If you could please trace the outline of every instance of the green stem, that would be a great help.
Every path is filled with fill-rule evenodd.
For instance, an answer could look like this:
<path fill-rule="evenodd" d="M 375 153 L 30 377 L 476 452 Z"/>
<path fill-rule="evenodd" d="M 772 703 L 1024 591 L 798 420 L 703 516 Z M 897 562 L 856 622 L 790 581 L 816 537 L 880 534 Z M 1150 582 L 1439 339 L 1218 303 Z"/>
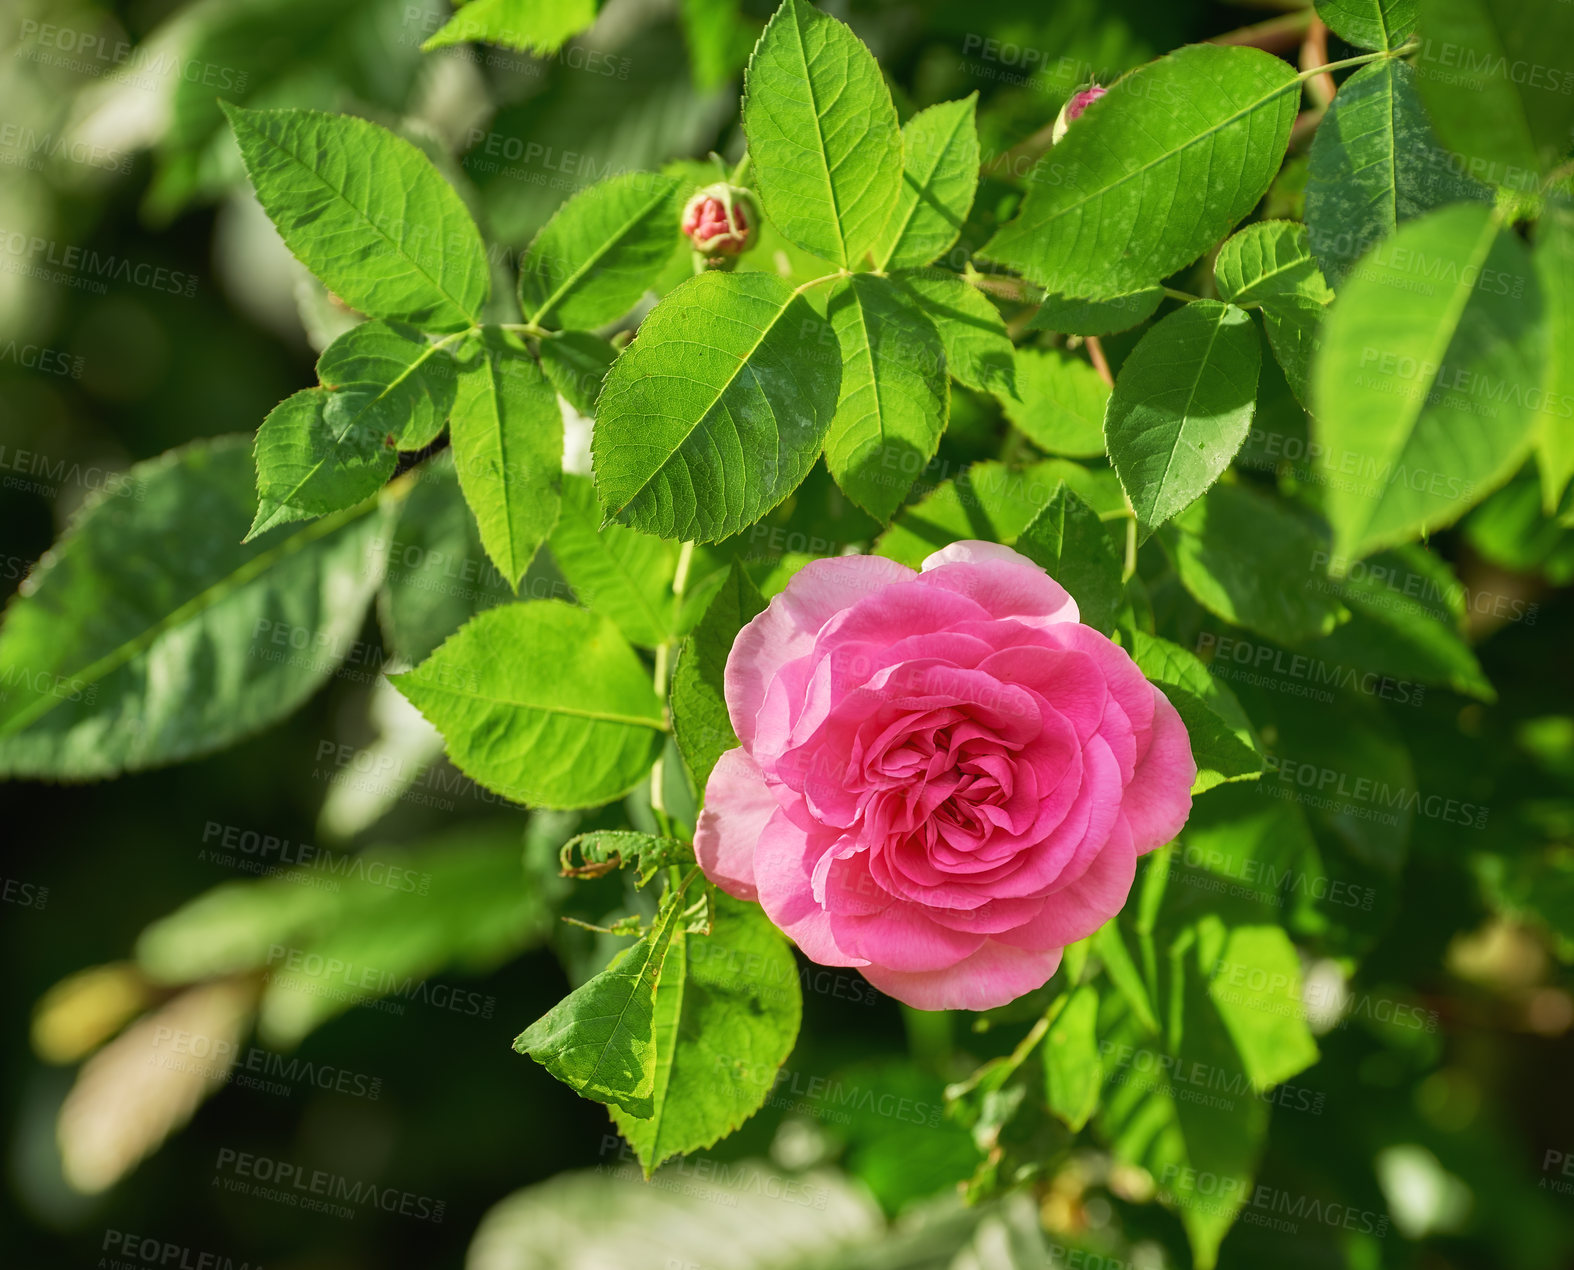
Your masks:
<path fill-rule="evenodd" d="M 1420 41 L 1412 41 L 1397 49 L 1375 52 L 1333 62 L 1299 73 L 1297 78 L 1302 82 L 1328 72 L 1369 64 L 1377 61 L 1404 56 L 1420 48 Z"/>
<path fill-rule="evenodd" d="M 663 709 L 669 730 L 671 725 L 666 702 L 671 658 L 674 641 L 666 639 L 656 647 L 653 671 L 653 685 Z M 651 800 L 652 810 L 664 835 L 671 836 L 671 826 L 666 810 L 664 794 L 664 754 L 658 756 L 651 770 Z M 691 540 L 681 544 L 672 584 L 674 597 L 680 607 L 692 564 L 694 544 Z"/>
<path fill-rule="evenodd" d="M 746 149 L 744 153 L 728 178 L 728 184 L 735 186 L 742 186 L 747 175 L 750 165 L 750 155 Z"/>

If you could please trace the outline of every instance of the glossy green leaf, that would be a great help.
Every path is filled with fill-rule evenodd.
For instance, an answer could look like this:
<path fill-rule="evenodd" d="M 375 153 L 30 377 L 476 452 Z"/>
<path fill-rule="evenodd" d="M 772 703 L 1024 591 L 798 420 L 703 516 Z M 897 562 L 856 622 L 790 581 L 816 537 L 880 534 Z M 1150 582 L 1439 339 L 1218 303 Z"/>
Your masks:
<path fill-rule="evenodd" d="M 1548 341 L 1544 399 L 1537 451 L 1545 509 L 1549 515 L 1557 510 L 1574 472 L 1574 207 L 1563 201 L 1552 202 L 1536 228 L 1533 257 L 1546 307 Z"/>
<path fill-rule="evenodd" d="M 998 310 L 978 288 L 972 286 L 957 275 L 933 269 L 904 272 L 893 279 L 915 305 L 923 310 L 938 331 L 944 352 L 946 371 L 959 382 L 978 391 L 1010 396 L 1015 387 L 1015 352 Z"/>
<path fill-rule="evenodd" d="M 1169 315 L 1145 334 L 1122 367 L 1109 401 L 1104 427 L 1108 452 L 1135 511 L 1140 540 L 1192 503 L 1218 479 L 1247 437 L 1254 411 L 1261 353 L 1249 315 L 1237 307 L 1213 301 L 1197 301 Z"/>
<path fill-rule="evenodd" d="M 560 504 L 563 424 L 556 396 L 534 359 L 496 328 L 487 328 L 476 360 L 461 373 L 450 428 L 456 469 L 465 498 L 474 513 L 486 551 L 512 587 L 516 585 L 556 521 Z"/>
<path fill-rule="evenodd" d="M 553 388 L 582 415 L 593 416 L 596 400 L 607 372 L 616 358 L 617 352 L 610 342 L 598 336 L 582 331 L 565 331 L 540 341 L 538 347 L 540 364 Z"/>
<path fill-rule="evenodd" d="M 669 898 L 661 907 L 649 931 L 607 968 L 573 991 L 514 1040 L 515 1051 L 530 1056 L 581 1096 L 618 1107 L 635 1117 L 648 1118 L 653 1114 L 659 1055 L 656 1022 L 657 983 L 670 952 L 681 909 Z"/>
<path fill-rule="evenodd" d="M 1136 630 L 1123 633 L 1123 641 L 1142 673 L 1166 695 L 1185 723 L 1198 773 L 1192 792 L 1201 793 L 1222 783 L 1256 778 L 1263 770 L 1262 748 L 1246 715 L 1232 691 L 1210 673 L 1202 661 L 1191 652 L 1167 640 Z"/>
<path fill-rule="evenodd" d="M 1050 1110 L 1074 1131 L 1081 1130 L 1096 1110 L 1103 1077 L 1097 1034 L 1098 994 L 1094 985 L 1086 984 L 1074 989 L 1052 1020 L 1043 1042 L 1043 1062 L 1046 1080 L 1046 1102 Z"/>
<path fill-rule="evenodd" d="M 477 782 L 518 802 L 565 808 L 599 806 L 624 795 L 650 771 L 665 735 L 661 707 L 641 662 L 608 619 L 558 601 L 540 601 L 492 608 L 473 619 L 412 671 L 391 680 L 444 735 L 452 762 Z"/>
<path fill-rule="evenodd" d="M 802 0 L 784 0 L 757 45 L 746 72 L 743 120 L 752 166 L 752 178 L 767 216 L 789 241 L 844 268 L 859 263 L 877 245 L 902 188 L 902 139 L 890 94 L 874 57 L 848 27 Z"/>
<path fill-rule="evenodd" d="M 1260 200 L 1280 168 L 1300 99 L 1300 84 L 1289 64 L 1257 49 L 1192 44 L 1119 78 L 1035 168 L 1021 212 L 984 247 L 988 259 L 1017 269 L 1049 291 L 1068 296 L 1107 299 L 1148 288 L 1207 251 Z"/>
<path fill-rule="evenodd" d="M 1272 499 L 1237 485 L 1218 485 L 1175 522 L 1174 560 L 1181 583 L 1210 613 L 1289 645 L 1330 632 L 1348 613 L 1336 594 L 1324 586 L 1328 556 L 1325 541 L 1314 529 Z M 1251 552 L 1241 550 L 1249 542 Z"/>
<path fill-rule="evenodd" d="M 362 118 L 296 110 L 250 110 L 225 106 L 256 194 L 290 250 L 344 302 L 370 316 L 407 322 L 424 330 L 452 331 L 473 325 L 488 294 L 488 268 L 479 232 L 456 192 L 413 144 Z"/>
<path fill-rule="evenodd" d="M 1401 47 L 1415 28 L 1420 0 L 1315 0 L 1317 16 L 1336 34 L 1356 48 L 1375 50 L 1389 50 Z"/>
<path fill-rule="evenodd" d="M 600 396 L 592 449 L 597 493 L 608 516 L 658 536 L 707 542 L 720 540 L 761 518 L 797 487 L 813 466 L 835 413 L 842 362 L 829 324 L 784 282 L 770 274 L 709 272 L 689 280 L 666 296 L 644 321 L 635 340 L 611 368 Z"/>
<path fill-rule="evenodd" d="M 1313 376 L 1313 410 L 1337 555 L 1353 559 L 1452 522 L 1513 473 L 1527 452 L 1535 423 L 1545 335 L 1541 291 L 1527 250 L 1487 207 L 1456 204 L 1408 224 L 1364 259 L 1330 310 Z"/>
<path fill-rule="evenodd" d="M 734 564 L 678 655 L 673 670 L 671 692 L 672 723 L 677 743 L 696 790 L 703 792 L 711 771 L 722 754 L 740 744 L 730 722 L 724 694 L 725 663 L 740 629 L 765 609 L 766 601 L 741 567 Z"/>
<path fill-rule="evenodd" d="M 386 560 L 391 512 L 370 502 L 307 524 L 276 529 L 245 545 L 241 541 L 256 509 L 248 438 L 228 437 L 199 442 L 138 465 L 87 506 L 10 602 L 0 634 L 0 772 L 10 776 L 85 779 L 150 768 L 208 753 L 257 732 L 295 710 L 358 648 L 357 635 Z"/>
<path fill-rule="evenodd" d="M 377 320 L 357 324 L 327 346 L 319 356 L 316 369 L 321 385 L 341 394 L 354 394 L 329 412 L 343 414 L 352 406 L 358 417 L 356 427 L 378 429 L 393 437 L 399 450 L 419 450 L 436 439 L 452 410 L 458 371 L 448 349 L 426 340 L 412 329 Z"/>
<path fill-rule="evenodd" d="M 888 521 L 936 452 L 949 412 L 949 386 L 944 372 L 945 356 L 939 333 L 924 311 L 886 279 L 856 275 L 837 284 L 829 296 L 828 315 L 842 352 L 841 395 L 825 443 L 826 464 L 842 490 L 859 506 L 881 521 Z"/>
<path fill-rule="evenodd" d="M 422 45 L 424 52 L 475 40 L 544 56 L 555 54 L 568 40 L 592 26 L 596 19 L 599 0 L 552 0 L 551 4 L 537 0 L 464 0 L 458 12 Z"/>
<path fill-rule="evenodd" d="M 352 393 L 348 402 L 341 396 L 320 387 L 297 392 L 271 411 L 258 431 L 255 450 L 258 497 L 256 517 L 246 536 L 246 542 L 277 526 L 350 507 L 373 495 L 394 472 L 398 455 L 382 430 L 364 425 L 368 414 L 355 403 L 367 400 Z"/>
<path fill-rule="evenodd" d="M 1307 228 L 1297 222 L 1267 221 L 1249 226 L 1226 241 L 1215 260 L 1215 276 L 1220 295 L 1236 306 L 1260 305 L 1269 342 L 1296 398 L 1304 404 L 1309 398 L 1310 368 L 1326 306 L 1334 298 L 1312 256 Z"/>
<path fill-rule="evenodd" d="M 1221 957 L 1207 988 L 1254 1087 L 1261 1091 L 1286 1081 L 1317 1061 L 1320 1054 L 1307 1026 L 1301 994 L 1300 958 L 1282 927 L 1267 925 L 1234 928 L 1228 934 Z"/>
<path fill-rule="evenodd" d="M 1112 471 L 1091 471 L 1069 460 L 1050 459 L 1022 468 L 1011 468 L 1000 462 L 977 462 L 957 478 L 943 482 L 921 500 L 904 508 L 893 525 L 877 539 L 874 552 L 918 569 L 927 556 L 954 541 L 973 538 L 1012 545 L 1063 482 L 1101 513 L 1122 507 L 1120 489 Z"/>
<path fill-rule="evenodd" d="M 1312 251 L 1328 280 L 1337 286 L 1361 256 L 1391 235 L 1399 225 L 1449 202 L 1490 198 L 1485 188 L 1465 174 L 1461 163 L 1456 171 L 1434 134 L 1415 89 L 1415 72 L 1406 62 L 1385 60 L 1364 67 L 1342 85 L 1314 135 L 1306 181 L 1305 216 Z"/>
<path fill-rule="evenodd" d="M 901 190 L 874 254 L 881 270 L 923 266 L 943 255 L 957 239 L 971 207 L 978 182 L 980 151 L 976 122 L 977 93 L 962 100 L 937 104 L 912 116 L 902 128 L 903 169 Z"/>
<path fill-rule="evenodd" d="M 1023 348 L 1016 349 L 1015 395 L 1003 401 L 1005 416 L 1037 445 L 1049 453 L 1073 457 L 1096 457 L 1105 454 L 1104 418 L 1112 390 L 1086 359 L 1059 349 Z"/>
<path fill-rule="evenodd" d="M 1046 296 L 1029 324 L 1031 329 L 1044 329 L 1077 335 L 1101 335 L 1126 331 L 1153 316 L 1164 297 L 1163 289 L 1155 286 L 1107 299 L 1093 300 L 1054 295 Z"/>
<path fill-rule="evenodd" d="M 644 1120 L 614 1109 L 612 1119 L 635 1150 L 647 1177 L 666 1158 L 711 1146 L 737 1128 L 763 1105 L 796 1039 L 802 1014 L 798 969 L 789 943 L 756 906 L 717 894 L 711 934 L 677 932 L 657 983 L 655 1009 L 656 1063 L 652 1114 Z"/>
<path fill-rule="evenodd" d="M 377 603 L 386 646 L 409 664 L 419 663 L 475 614 L 514 599 L 512 580 L 504 578 L 484 551 L 474 517 L 464 500 L 450 453 L 441 453 L 424 462 L 414 475 L 415 485 L 401 506 L 387 545 L 388 563 Z"/>
<path fill-rule="evenodd" d="M 657 173 L 631 172 L 602 180 L 570 198 L 537 233 L 520 263 L 519 296 L 525 316 L 537 324 L 589 329 L 610 323 L 626 314 L 648 289 L 653 278 L 674 252 L 679 240 L 678 180 Z"/>
<path fill-rule="evenodd" d="M 1550 172 L 1567 156 L 1574 133 L 1574 29 L 1563 0 L 1421 0 L 1420 26 L 1425 36 L 1416 57 L 1417 87 L 1443 143 L 1473 161 L 1473 166 L 1488 183 L 1522 190 L 1534 188 L 1538 175 Z"/>
<path fill-rule="evenodd" d="M 612 620 L 624 637 L 637 646 L 654 647 L 672 638 L 677 615 L 677 602 L 671 588 L 677 565 L 678 545 L 614 523 L 601 528 L 601 513 L 590 479 L 581 476 L 564 475 L 561 512 L 548 542 L 554 561 L 582 604 Z"/>
<path fill-rule="evenodd" d="M 1123 597 L 1122 560 L 1097 512 L 1062 481 L 1046 505 L 1021 532 L 1015 548 L 1041 566 L 1068 591 L 1077 604 L 1081 622 L 1107 634 L 1113 629 L 1114 618 Z"/>

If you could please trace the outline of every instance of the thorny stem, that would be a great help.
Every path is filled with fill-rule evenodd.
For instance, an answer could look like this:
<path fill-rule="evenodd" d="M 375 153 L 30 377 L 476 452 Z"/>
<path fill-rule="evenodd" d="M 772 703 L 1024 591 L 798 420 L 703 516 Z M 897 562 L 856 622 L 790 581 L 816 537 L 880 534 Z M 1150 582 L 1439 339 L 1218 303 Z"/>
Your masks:
<path fill-rule="evenodd" d="M 1253 47 L 1275 53 L 1287 52 L 1303 39 L 1315 12 L 1308 7 L 1233 30 L 1212 38 L 1209 43 L 1232 46 Z"/>
<path fill-rule="evenodd" d="M 664 753 L 657 757 L 651 772 L 651 800 L 652 810 L 664 835 L 671 836 L 671 828 L 665 805 L 664 792 Z M 673 640 L 667 640 L 658 645 L 655 651 L 653 674 L 653 685 L 659 700 L 663 702 L 663 713 L 667 713 L 666 699 Z M 672 584 L 674 598 L 680 605 L 685 590 L 692 563 L 694 548 L 694 541 L 685 541 L 681 544 Z"/>
<path fill-rule="evenodd" d="M 1114 378 L 1098 337 L 1089 335 L 1083 339 L 1093 366 L 1107 387 L 1114 388 Z"/>

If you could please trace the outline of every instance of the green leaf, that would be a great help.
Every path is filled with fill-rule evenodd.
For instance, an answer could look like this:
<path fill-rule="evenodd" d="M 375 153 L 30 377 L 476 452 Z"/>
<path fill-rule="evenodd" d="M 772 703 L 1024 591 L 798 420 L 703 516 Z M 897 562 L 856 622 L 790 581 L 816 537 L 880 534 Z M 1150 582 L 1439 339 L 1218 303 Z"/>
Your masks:
<path fill-rule="evenodd" d="M 1286 933 L 1276 925 L 1233 928 L 1228 934 L 1221 959 L 1208 985 L 1209 994 L 1242 1060 L 1247 1075 L 1256 1089 L 1262 1092 L 1293 1077 L 1317 1061 L 1320 1055 L 1306 1023 L 1302 1001 L 1300 959 Z"/>
<path fill-rule="evenodd" d="M 1111 390 L 1089 362 L 1060 349 L 1023 348 L 1016 349 L 1015 395 L 1002 401 L 1009 420 L 1038 446 L 1051 453 L 1074 457 L 1102 456 L 1105 448 L 1104 421 Z"/>
<path fill-rule="evenodd" d="M 895 283 L 928 317 L 940 334 L 948 374 L 959 382 L 978 391 L 1010 396 L 1015 390 L 1015 351 L 997 309 L 979 289 L 970 285 L 959 276 L 934 269 L 909 271 L 892 277 Z"/>
<path fill-rule="evenodd" d="M 609 517 L 662 537 L 709 542 L 728 537 L 767 514 L 801 482 L 815 463 L 836 408 L 842 369 L 831 328 L 800 295 L 773 274 L 710 272 L 691 279 L 667 295 L 645 319 L 635 340 L 609 371 L 600 397 L 592 448 L 597 492 Z"/>
<path fill-rule="evenodd" d="M 293 253 L 348 305 L 371 316 L 407 322 L 424 330 L 453 331 L 474 325 L 488 293 L 488 266 L 479 232 L 456 192 L 415 145 L 364 119 L 299 110 L 247 110 L 225 104 L 225 109 L 259 200 Z"/>
<path fill-rule="evenodd" d="M 255 448 L 258 500 L 256 516 L 243 541 L 250 541 L 273 527 L 351 507 L 374 494 L 395 470 L 397 455 L 381 431 L 357 425 L 366 415 L 353 403 L 366 400 L 352 394 L 348 406 L 340 396 L 319 387 L 297 392 L 270 411 L 258 433 Z"/>
<path fill-rule="evenodd" d="M 858 505 L 882 522 L 888 521 L 936 452 L 949 412 L 949 386 L 944 372 L 945 356 L 939 334 L 925 313 L 887 280 L 862 274 L 839 281 L 829 296 L 828 315 L 842 351 L 841 396 L 825 442 L 826 464 L 842 490 Z"/>
<path fill-rule="evenodd" d="M 1342 85 L 1314 135 L 1307 172 L 1305 214 L 1312 250 L 1328 280 L 1338 286 L 1357 260 L 1395 231 L 1398 225 L 1446 203 L 1472 199 L 1490 201 L 1489 191 L 1463 173 L 1452 171 L 1415 91 L 1415 71 L 1405 62 L 1386 59 L 1363 68 Z"/>
<path fill-rule="evenodd" d="M 342 394 L 354 394 L 336 407 L 341 416 L 352 406 L 356 413 L 355 427 L 393 436 L 397 450 L 419 450 L 434 441 L 446 422 L 453 404 L 458 370 L 447 350 L 422 338 L 416 330 L 381 321 L 367 321 L 351 328 L 328 345 L 319 356 L 316 369 L 321 386 Z"/>
<path fill-rule="evenodd" d="M 401 507 L 388 547 L 388 564 L 378 603 L 386 645 L 411 665 L 418 663 L 475 614 L 514 599 L 512 582 L 499 573 L 484 551 L 475 521 L 463 497 L 450 453 L 436 454 L 413 473 L 415 485 Z"/>
<path fill-rule="evenodd" d="M 612 1119 L 635 1150 L 647 1177 L 667 1158 L 711 1146 L 737 1128 L 764 1104 L 796 1039 L 801 1019 L 801 996 L 797 967 L 789 944 L 757 906 L 717 894 L 711 934 L 677 933 L 656 989 L 657 1061 L 652 1115 L 644 1120 L 614 1109 Z"/>
<path fill-rule="evenodd" d="M 548 542 L 557 566 L 583 604 L 611 620 L 632 644 L 653 648 L 672 638 L 678 605 L 671 588 L 677 565 L 678 545 L 616 524 L 600 528 L 600 511 L 590 479 L 574 475 L 564 475 L 561 514 Z"/>
<path fill-rule="evenodd" d="M 1540 384 L 1544 334 L 1541 292 L 1528 254 L 1516 235 L 1504 227 L 1490 208 L 1467 204 L 1448 207 L 1401 227 L 1396 235 L 1364 258 L 1330 310 L 1313 374 L 1315 432 L 1337 555 L 1353 559 L 1452 522 L 1513 473 L 1525 456 L 1536 420 L 1531 390 Z"/>
<path fill-rule="evenodd" d="M 1574 130 L 1574 29 L 1562 0 L 1421 0 L 1420 25 L 1425 34 L 1416 62 L 1419 91 L 1443 143 L 1473 161 L 1489 183 L 1519 189 L 1535 189 L 1538 174 L 1549 174 L 1567 155 Z"/>
<path fill-rule="evenodd" d="M 1537 446 L 1544 509 L 1549 516 L 1556 513 L 1574 471 L 1574 208 L 1562 201 L 1551 202 L 1536 228 L 1533 255 L 1545 303 L 1548 338 L 1543 415 Z"/>
<path fill-rule="evenodd" d="M 743 118 L 755 185 L 767 216 L 789 241 L 841 267 L 857 265 L 876 247 L 903 186 L 903 143 L 890 93 L 874 57 L 848 27 L 802 0 L 784 0 L 757 44 L 746 73 Z"/>
<path fill-rule="evenodd" d="M 1123 597 L 1122 562 L 1098 513 L 1062 481 L 1043 509 L 1022 531 L 1015 548 L 1041 566 L 1070 593 L 1077 604 L 1082 622 L 1108 635 Z"/>
<path fill-rule="evenodd" d="M 678 180 L 657 173 L 629 172 L 600 181 L 570 198 L 537 233 L 520 264 L 519 297 L 526 317 L 537 324 L 579 328 L 598 328 L 623 316 L 636 304 L 679 243 Z"/>
<path fill-rule="evenodd" d="M 985 245 L 986 258 L 1017 269 L 1050 292 L 1106 300 L 1150 287 L 1207 251 L 1263 197 L 1280 168 L 1300 99 L 1300 83 L 1289 64 L 1258 49 L 1192 44 L 1121 77 L 1034 169 L 1020 214 Z"/>
<path fill-rule="evenodd" d="M 722 754 L 740 744 L 731 726 L 724 693 L 724 672 L 727 658 L 741 628 L 766 608 L 766 601 L 741 567 L 735 563 L 729 567 L 726 578 L 680 651 L 672 674 L 671 709 L 676 742 L 696 790 L 703 791 L 713 767 Z"/>
<path fill-rule="evenodd" d="M 518 802 L 564 808 L 600 806 L 629 792 L 648 772 L 660 750 L 664 733 L 661 705 L 637 656 L 607 619 L 560 602 L 546 601 L 496 607 L 475 617 L 415 669 L 390 680 L 444 735 L 452 762 L 479 783 Z"/>
<path fill-rule="evenodd" d="M 1046 1101 L 1049 1109 L 1074 1131 L 1082 1130 L 1097 1108 L 1103 1076 L 1096 1028 L 1099 1002 L 1097 990 L 1092 984 L 1085 984 L 1072 991 L 1053 1018 L 1044 1040 L 1043 1058 L 1046 1080 Z"/>
<path fill-rule="evenodd" d="M 560 864 L 563 875 L 584 878 L 600 877 L 631 862 L 640 876 L 637 885 L 645 885 L 660 869 L 674 865 L 693 864 L 695 860 L 692 845 L 676 839 L 634 831 L 599 830 L 573 837 L 560 848 Z M 576 853 L 582 863 L 573 864 Z"/>
<path fill-rule="evenodd" d="M 962 100 L 937 104 L 912 116 L 902 128 L 903 173 L 900 193 L 874 254 L 881 270 L 923 266 L 943 255 L 955 243 L 971 208 L 978 181 L 980 149 L 976 123 L 977 92 Z"/>
<path fill-rule="evenodd" d="M 1328 555 L 1323 538 L 1302 520 L 1273 500 L 1237 485 L 1219 485 L 1175 522 L 1174 561 L 1182 585 L 1211 613 L 1283 643 L 1291 644 L 1329 633 L 1348 614 L 1333 590 L 1307 584 L 1325 580 Z"/>
<path fill-rule="evenodd" d="M 1158 1018 L 1140 972 L 1131 958 L 1122 938 L 1118 923 L 1110 921 L 1093 936 L 1092 949 L 1098 956 L 1108 977 L 1128 1006 L 1136 1019 L 1147 1032 L 1156 1035 L 1160 1029 Z"/>
<path fill-rule="evenodd" d="M 302 526 L 276 529 L 248 544 L 241 543 L 256 507 L 248 437 L 228 437 L 199 442 L 137 465 L 83 510 L 10 602 L 0 634 L 0 771 L 9 776 L 84 779 L 150 768 L 205 754 L 260 731 L 300 706 L 358 646 L 357 636 L 386 559 L 391 512 L 371 502 Z"/>
<path fill-rule="evenodd" d="M 1415 28 L 1419 7 L 1418 0 L 1315 0 L 1317 14 L 1327 26 L 1348 43 L 1357 48 L 1383 51 L 1396 49 L 1403 45 Z M 1347 87 L 1341 84 L 1340 93 Z"/>
<path fill-rule="evenodd" d="M 576 989 L 513 1041 L 515 1052 L 527 1054 L 583 1097 L 621 1108 L 633 1116 L 649 1119 L 653 1113 L 659 1056 L 655 1017 L 657 982 L 670 952 L 681 909 L 669 892 L 649 931 L 607 968 Z"/>
<path fill-rule="evenodd" d="M 1192 793 L 1201 793 L 1222 783 L 1256 778 L 1263 770 L 1262 750 L 1252 726 L 1232 691 L 1210 673 L 1202 661 L 1188 650 L 1166 640 L 1135 630 L 1123 633 L 1123 641 L 1142 673 L 1170 699 L 1186 726 L 1198 772 Z"/>
<path fill-rule="evenodd" d="M 563 422 L 556 396 L 535 361 L 497 328 L 486 328 L 479 357 L 460 376 L 450 428 L 456 468 L 465 498 L 475 515 L 486 551 L 510 585 L 515 587 L 556 521 L 560 505 Z"/>
<path fill-rule="evenodd" d="M 1310 367 L 1325 309 L 1334 297 L 1312 257 L 1307 227 L 1287 221 L 1267 221 L 1248 226 L 1226 242 L 1215 259 L 1215 277 L 1221 297 L 1237 305 L 1260 305 L 1269 342 L 1296 398 L 1304 404 L 1308 400 Z"/>
<path fill-rule="evenodd" d="M 1247 437 L 1253 416 L 1261 353 L 1249 316 L 1236 306 L 1199 300 L 1169 315 L 1148 331 L 1121 367 L 1104 420 L 1109 455 L 1135 511 L 1140 540 L 1191 504 L 1217 480 Z"/>
<path fill-rule="evenodd" d="M 590 28 L 595 23 L 599 0 L 552 0 L 551 4 L 536 0 L 464 0 L 463 6 L 443 27 L 425 41 L 423 51 L 474 41 L 483 42 L 548 57 L 556 53 L 574 36 Z"/>
<path fill-rule="evenodd" d="M 1123 507 L 1119 486 L 1111 471 L 1094 472 L 1068 460 L 1049 459 L 1025 468 L 1010 468 L 999 462 L 976 463 L 954 480 L 944 481 L 922 500 L 905 508 L 892 526 L 876 540 L 874 552 L 917 569 L 927 556 L 954 541 L 975 538 L 1011 545 L 1050 499 L 1062 481 L 1098 511 L 1111 511 Z"/>
<path fill-rule="evenodd" d="M 1155 286 L 1106 299 L 1092 300 L 1055 295 L 1046 296 L 1029 324 L 1029 329 L 1046 329 L 1069 334 L 1088 335 L 1103 335 L 1128 330 L 1151 317 L 1165 297 L 1162 287 Z"/>
<path fill-rule="evenodd" d="M 541 340 L 538 346 L 541 367 L 556 391 L 582 415 L 593 416 L 596 400 L 607 372 L 617 357 L 617 350 L 605 339 L 583 331 L 565 331 Z"/>

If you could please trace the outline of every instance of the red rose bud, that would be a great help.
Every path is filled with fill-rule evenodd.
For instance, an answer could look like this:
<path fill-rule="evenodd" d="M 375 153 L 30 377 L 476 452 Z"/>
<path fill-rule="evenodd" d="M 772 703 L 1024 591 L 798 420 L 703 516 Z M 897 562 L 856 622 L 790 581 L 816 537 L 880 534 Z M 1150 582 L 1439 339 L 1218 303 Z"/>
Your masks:
<path fill-rule="evenodd" d="M 1052 143 L 1058 143 L 1066 134 L 1071 123 L 1078 119 L 1094 101 L 1105 95 L 1108 89 L 1093 82 L 1087 88 L 1074 93 L 1062 109 L 1055 122 L 1052 133 Z"/>
<path fill-rule="evenodd" d="M 708 257 L 737 256 L 752 246 L 757 237 L 758 212 L 750 192 L 723 182 L 706 187 L 693 196 L 685 206 L 681 224 L 682 231 L 701 255 Z"/>

